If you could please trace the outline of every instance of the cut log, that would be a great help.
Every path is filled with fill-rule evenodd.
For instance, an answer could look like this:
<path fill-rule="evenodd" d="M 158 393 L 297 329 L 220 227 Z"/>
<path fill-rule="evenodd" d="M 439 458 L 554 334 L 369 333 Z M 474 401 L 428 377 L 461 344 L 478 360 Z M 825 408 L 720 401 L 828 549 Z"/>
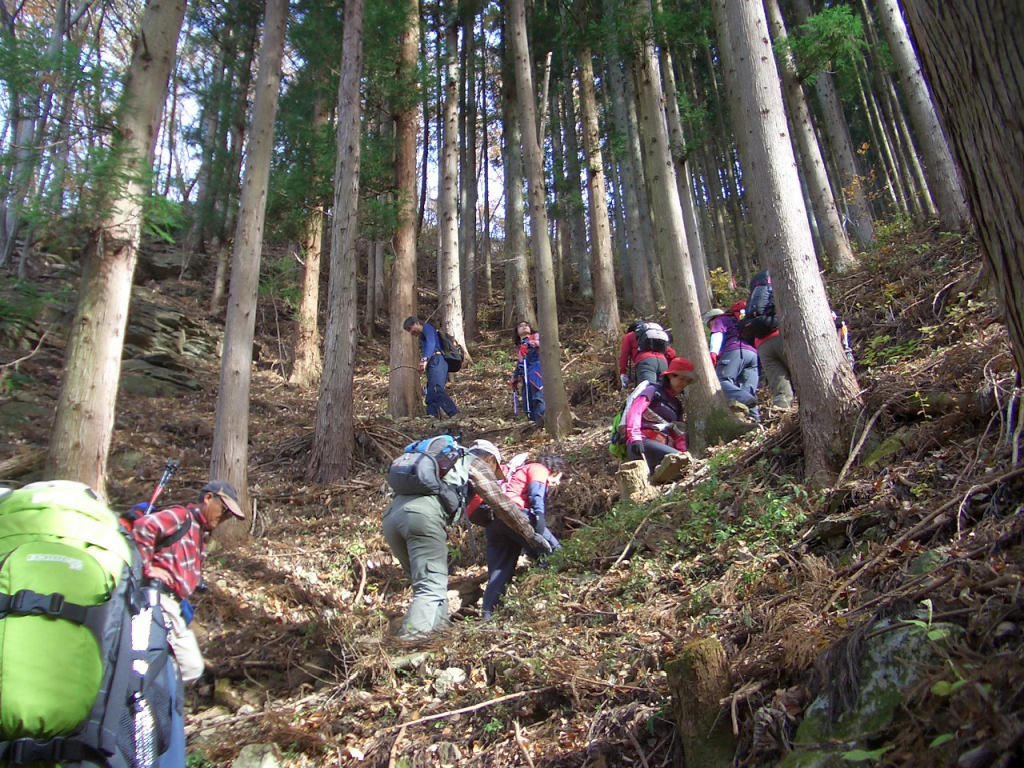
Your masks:
<path fill-rule="evenodd" d="M 621 496 L 639 504 L 645 503 L 659 496 L 658 491 L 651 486 L 649 478 L 649 469 L 646 461 L 642 460 L 623 462 L 616 474 Z"/>
<path fill-rule="evenodd" d="M 687 645 L 676 659 L 666 664 L 665 668 L 672 697 L 674 715 L 683 746 L 686 765 L 704 768 L 730 768 L 738 745 L 732 733 L 729 717 L 719 717 L 722 707 L 721 701 L 731 693 L 729 669 L 725 653 L 719 641 L 713 638 L 707 638 Z"/>

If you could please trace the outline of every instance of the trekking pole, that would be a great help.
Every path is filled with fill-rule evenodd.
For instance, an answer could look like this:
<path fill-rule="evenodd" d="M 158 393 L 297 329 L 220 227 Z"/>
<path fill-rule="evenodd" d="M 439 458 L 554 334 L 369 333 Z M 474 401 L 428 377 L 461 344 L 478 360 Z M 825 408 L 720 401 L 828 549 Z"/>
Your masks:
<path fill-rule="evenodd" d="M 530 406 L 528 370 L 526 358 L 525 354 L 522 360 L 523 374 L 523 378 L 524 410 L 529 420 L 532 416 Z"/>
<path fill-rule="evenodd" d="M 513 384 L 512 395 L 514 410 L 514 417 L 517 417 L 518 413 L 518 399 L 516 390 Z"/>
<path fill-rule="evenodd" d="M 152 495 L 147 507 L 145 514 L 149 514 L 153 509 L 157 500 L 178 470 L 181 461 L 177 459 L 172 459 L 167 462 L 162 475 Z"/>

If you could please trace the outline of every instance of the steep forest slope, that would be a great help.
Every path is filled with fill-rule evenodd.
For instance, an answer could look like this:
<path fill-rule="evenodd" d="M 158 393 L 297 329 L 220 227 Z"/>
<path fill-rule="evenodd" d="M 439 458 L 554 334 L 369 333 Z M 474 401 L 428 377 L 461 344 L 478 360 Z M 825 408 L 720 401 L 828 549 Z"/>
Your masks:
<path fill-rule="evenodd" d="M 382 470 L 406 443 L 439 429 L 428 419 L 387 419 L 387 341 L 361 339 L 356 383 L 358 473 L 347 482 L 326 488 L 305 481 L 316 394 L 290 389 L 283 375 L 291 321 L 287 306 L 273 290 L 262 296 L 251 412 L 250 480 L 257 507 L 250 541 L 211 555 L 196 614 L 209 672 L 188 697 L 189 765 L 228 765 L 246 744 L 274 743 L 289 766 L 712 766 L 716 751 L 743 766 L 778 765 L 797 741 L 835 761 L 785 764 L 1012 765 L 1022 760 L 1024 674 L 1021 596 L 1024 470 L 1016 463 L 1021 424 L 1007 339 L 972 241 L 933 232 L 895 232 L 855 273 L 828 282 L 834 308 L 848 320 L 866 405 L 847 466 L 832 489 L 804 486 L 797 413 L 766 413 L 765 428 L 736 443 L 716 448 L 687 477 L 644 506 L 620 500 L 606 440 L 609 421 L 621 402 L 614 362 L 618 347 L 586 332 L 586 307 L 563 307 L 564 364 L 577 427 L 561 447 L 513 414 L 507 379 L 513 358 L 497 303 L 486 306 L 472 366 L 457 376 L 451 390 L 463 413 L 442 428 L 498 443 L 506 454 L 558 450 L 571 460 L 571 472 L 551 498 L 550 524 L 566 546 L 542 568 L 522 566 L 495 621 L 480 622 L 478 604 L 487 570 L 463 528 L 450 532 L 454 625 L 429 644 L 409 647 L 389 635 L 409 601 L 410 589 L 381 535 L 380 518 L 388 500 Z M 168 498 L 186 501 L 207 477 L 218 373 L 215 341 L 221 319 L 203 316 L 199 285 L 171 279 L 139 287 L 149 326 L 174 330 L 178 348 L 155 348 L 141 332 L 133 370 L 179 388 L 174 396 L 155 397 L 138 385 L 120 396 L 110 493 L 119 506 L 147 498 L 167 458 L 183 459 Z M 69 277 L 56 269 L 31 296 L 8 283 L 1 316 L 0 481 L 24 483 L 38 471 L 56 393 Z M 796 731 L 826 699 L 837 722 L 869 684 L 861 660 L 875 638 L 912 638 L 929 653 L 893 662 L 915 672 L 883 718 L 852 734 L 827 729 L 811 740 Z"/>

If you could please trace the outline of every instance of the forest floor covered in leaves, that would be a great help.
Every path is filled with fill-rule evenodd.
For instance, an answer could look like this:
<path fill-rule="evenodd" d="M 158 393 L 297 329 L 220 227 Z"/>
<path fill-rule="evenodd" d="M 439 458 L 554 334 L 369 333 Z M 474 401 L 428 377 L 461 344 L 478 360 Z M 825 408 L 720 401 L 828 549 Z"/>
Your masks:
<path fill-rule="evenodd" d="M 522 566 L 493 622 L 478 619 L 486 567 L 461 527 L 450 535 L 453 625 L 429 643 L 410 647 L 391 636 L 412 594 L 381 533 L 380 519 L 389 499 L 382 471 L 405 444 L 439 429 L 430 419 L 387 419 L 387 339 L 360 340 L 354 395 L 357 418 L 357 473 L 346 482 L 325 488 L 304 479 L 317 395 L 288 387 L 281 352 L 290 344 L 285 309 L 263 301 L 257 332 L 261 353 L 252 384 L 249 478 L 256 509 L 252 537 L 236 549 L 214 551 L 207 564 L 208 592 L 197 596 L 197 633 L 208 661 L 208 674 L 188 693 L 189 766 L 228 765 L 246 743 L 275 743 L 292 766 L 529 766 L 533 767 L 686 766 L 664 666 L 694 640 L 714 636 L 726 651 L 732 690 L 718 704 L 735 737 L 737 766 L 773 765 L 783 755 L 811 697 L 844 679 L 851 650 L 880 617 L 922 622 L 922 601 L 930 601 L 927 621 L 953 622 L 965 630 L 905 700 L 899 722 L 870 737 L 878 765 L 1020 765 L 1024 684 L 1021 583 L 1024 566 L 1024 467 L 1014 461 L 1018 438 L 1007 409 L 1016 385 L 1005 333 L 973 241 L 933 232 L 896 232 L 853 274 L 828 280 L 833 307 L 849 322 L 865 404 L 856 435 L 872 430 L 834 487 L 816 490 L 803 484 L 798 415 L 763 409 L 765 428 L 710 452 L 688 477 L 645 506 L 620 500 L 606 440 L 610 421 L 623 399 L 615 365 L 619 345 L 588 333 L 584 308 L 563 311 L 564 365 L 577 427 L 560 447 L 513 413 L 508 378 L 513 352 L 496 303 L 485 308 L 484 336 L 450 390 L 462 413 L 443 428 L 498 443 L 504 453 L 561 451 L 572 469 L 550 497 L 549 524 L 566 546 L 543 568 Z M 120 397 L 110 495 L 125 506 L 148 497 L 166 459 L 183 459 L 167 498 L 185 502 L 207 479 L 218 378 L 217 361 L 190 370 L 202 389 L 179 398 Z M 63 343 L 56 332 L 11 375 L 26 352 L 0 350 L 7 375 L 3 396 L 53 403 Z M 36 417 L 5 439 L 4 455 L 20 455 L 45 445 L 49 423 Z M 196 286 L 164 283 L 154 289 L 216 328 L 198 304 Z M 118 472 L 118 456 L 142 452 L 130 471 Z"/>

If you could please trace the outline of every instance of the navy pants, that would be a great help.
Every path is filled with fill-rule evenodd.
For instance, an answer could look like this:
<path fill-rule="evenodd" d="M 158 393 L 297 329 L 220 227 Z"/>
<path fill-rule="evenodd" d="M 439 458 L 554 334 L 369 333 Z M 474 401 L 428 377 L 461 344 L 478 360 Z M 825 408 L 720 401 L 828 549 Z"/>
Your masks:
<path fill-rule="evenodd" d="M 457 414 L 458 410 L 451 398 L 445 390 L 448 380 L 448 366 L 442 355 L 435 354 L 428 360 L 425 373 L 427 378 L 425 403 L 428 415 L 440 418 L 442 414 L 451 417 Z"/>
<path fill-rule="evenodd" d="M 759 385 L 758 358 L 757 353 L 747 349 L 734 349 L 722 354 L 716 366 L 716 375 L 720 382 L 724 394 L 727 399 L 737 401 L 749 407 L 753 416 L 757 419 L 757 390 Z"/>
<path fill-rule="evenodd" d="M 488 567 L 488 583 L 484 593 L 482 608 L 483 618 L 489 618 L 503 596 L 513 576 L 519 556 L 525 551 L 533 556 L 532 546 L 496 517 L 485 527 L 486 545 L 485 555 Z M 536 526 L 538 530 L 555 550 L 562 547 L 541 519 Z"/>

